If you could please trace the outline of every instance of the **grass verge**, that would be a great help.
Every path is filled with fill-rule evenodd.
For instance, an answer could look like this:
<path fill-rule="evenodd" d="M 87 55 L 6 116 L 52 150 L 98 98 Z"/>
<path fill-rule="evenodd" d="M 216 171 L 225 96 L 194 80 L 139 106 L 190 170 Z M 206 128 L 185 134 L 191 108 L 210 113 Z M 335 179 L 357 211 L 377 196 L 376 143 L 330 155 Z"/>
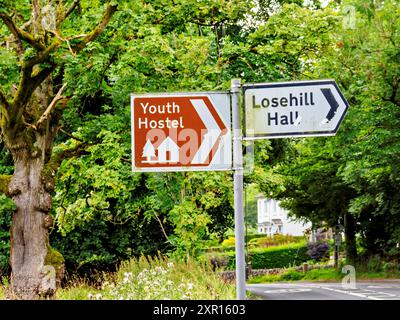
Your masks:
<path fill-rule="evenodd" d="M 116 274 L 104 280 L 101 290 L 89 286 L 83 282 L 77 282 L 68 287 L 57 292 L 57 299 L 64 300 L 83 300 L 87 299 L 104 300 L 170 300 L 189 300 L 193 299 L 206 300 L 235 299 L 235 289 L 234 285 L 225 283 L 216 273 L 212 271 L 210 266 L 196 262 L 195 260 L 189 259 L 186 261 L 171 261 L 164 257 L 142 257 L 139 259 L 133 259 L 122 264 Z"/>
<path fill-rule="evenodd" d="M 331 281 L 341 281 L 345 275 L 339 270 L 333 269 L 314 269 L 309 271 L 305 273 L 297 271 L 293 269 L 288 269 L 280 274 L 256 276 L 249 279 L 248 283 L 252 284 L 261 283 L 275 282 L 282 281 L 318 281 L 322 282 Z M 400 278 L 400 272 L 356 272 L 356 280 L 368 280 L 389 279 L 393 279 Z"/>

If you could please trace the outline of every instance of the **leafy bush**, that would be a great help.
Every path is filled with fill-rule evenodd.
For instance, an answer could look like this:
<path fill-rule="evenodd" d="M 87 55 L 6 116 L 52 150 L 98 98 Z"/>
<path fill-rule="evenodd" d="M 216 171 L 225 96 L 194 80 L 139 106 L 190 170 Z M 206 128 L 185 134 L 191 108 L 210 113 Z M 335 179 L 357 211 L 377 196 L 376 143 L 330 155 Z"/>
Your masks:
<path fill-rule="evenodd" d="M 281 275 L 281 279 L 285 281 L 295 281 L 300 280 L 304 277 L 304 273 L 291 269 L 289 269 L 289 270 Z"/>
<path fill-rule="evenodd" d="M 385 272 L 390 273 L 394 273 L 400 270 L 400 265 L 397 263 L 393 261 L 391 262 L 389 262 L 383 263 L 382 270 Z"/>
<path fill-rule="evenodd" d="M 115 224 L 111 222 L 102 220 L 100 217 L 95 216 L 91 221 L 84 222 L 70 231 L 64 236 L 57 230 L 51 234 L 50 241 L 53 247 L 55 248 L 64 256 L 68 273 L 89 274 L 95 271 L 115 271 L 117 265 L 122 261 L 129 259 L 133 256 L 139 256 L 143 254 L 150 255 L 157 254 L 158 251 L 165 252 L 168 248 L 161 233 L 160 227 L 156 221 L 148 221 L 139 217 L 130 220 L 123 224 Z"/>
<path fill-rule="evenodd" d="M 12 213 L 15 209 L 15 205 L 13 201 L 5 196 L 1 194 L 0 197 L 0 276 L 6 275 L 10 270 L 9 264 L 10 248 L 10 235 L 9 230 L 11 225 Z"/>
<path fill-rule="evenodd" d="M 231 247 L 235 245 L 235 237 L 229 237 L 223 241 L 221 245 L 224 247 Z"/>
<path fill-rule="evenodd" d="M 313 269 L 306 272 L 303 278 L 303 280 L 307 280 L 314 281 L 314 280 L 327 281 L 331 280 L 332 281 L 339 281 L 344 278 L 342 277 L 345 275 L 341 273 L 341 268 L 339 271 L 333 268 L 326 268 L 328 269 L 322 268 L 324 269 Z"/>
<path fill-rule="evenodd" d="M 331 268 L 329 269 L 314 269 L 309 271 L 305 273 L 297 271 L 293 269 L 288 269 L 281 273 L 277 274 L 268 274 L 254 277 L 250 278 L 248 282 L 253 284 L 256 283 L 272 282 L 283 281 L 287 281 L 310 280 L 333 280 L 338 281 L 343 278 L 343 274 L 339 273 L 341 272 Z"/>
<path fill-rule="evenodd" d="M 378 272 L 382 270 L 383 264 L 383 263 L 379 255 L 376 255 L 368 259 L 367 266 L 367 271 L 370 272 Z"/>
<path fill-rule="evenodd" d="M 304 243 L 297 243 L 288 245 L 265 248 L 251 249 L 249 253 L 250 253 L 250 264 L 253 269 L 259 269 L 282 268 L 291 266 L 298 265 L 309 260 L 309 256 L 306 254 L 307 250 L 307 245 Z M 227 268 L 231 269 L 235 268 L 235 252 L 231 252 L 227 255 L 229 256 L 229 260 Z"/>
<path fill-rule="evenodd" d="M 307 254 L 313 259 L 317 261 L 321 261 L 325 258 L 329 257 L 329 251 L 330 247 L 328 242 L 323 241 L 318 241 L 314 242 L 309 242 L 307 246 L 308 247 Z"/>

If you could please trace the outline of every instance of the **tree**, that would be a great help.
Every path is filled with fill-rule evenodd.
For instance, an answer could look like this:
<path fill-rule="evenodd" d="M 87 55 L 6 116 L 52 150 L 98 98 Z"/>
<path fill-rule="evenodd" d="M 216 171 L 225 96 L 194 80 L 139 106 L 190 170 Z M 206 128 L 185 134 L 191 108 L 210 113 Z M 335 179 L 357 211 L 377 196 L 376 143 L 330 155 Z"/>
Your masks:
<path fill-rule="evenodd" d="M 397 1 L 354 1 L 343 1 L 340 10 L 352 5 L 355 13 L 353 17 L 354 30 L 340 19 L 327 30 L 326 36 L 313 39 L 318 43 L 326 37 L 330 38 L 321 54 L 309 60 L 310 67 L 302 71 L 310 79 L 327 78 L 335 78 L 351 107 L 336 137 L 298 140 L 289 143 L 296 151 L 286 154 L 286 160 L 275 167 L 275 173 L 279 173 L 281 184 L 275 190 L 275 194 L 285 200 L 284 204 L 296 215 L 308 217 L 315 221 L 322 220 L 333 227 L 341 217 L 340 223 L 345 225 L 347 258 L 353 261 L 359 258 L 355 242 L 357 234 L 366 257 L 377 254 L 393 260 L 399 257 L 399 191 L 399 107 L 399 10 Z M 347 10 L 338 11 L 329 18 L 334 20 L 335 14 L 342 19 L 346 18 Z M 316 21 L 304 24 L 309 27 L 327 22 L 327 20 Z M 268 184 L 265 189 L 275 189 Z"/>
<path fill-rule="evenodd" d="M 107 3 L 103 14 L 95 26 L 85 25 L 84 34 L 72 34 L 71 29 L 63 28 L 71 16 L 81 14 L 81 1 L 75 0 L 67 4 L 62 1 L 33 0 L 32 2 L 22 1 L 15 6 L 13 1 L 2 1 L 0 17 L 8 32 L 7 49 L 3 48 L 15 63 L 15 74 L 11 74 L 12 79 L 0 91 L 1 125 L 1 135 L 5 145 L 12 156 L 14 164 L 14 172 L 11 179 L 7 176 L 2 176 L 3 190 L 8 191 L 16 205 L 11 228 L 11 264 L 12 272 L 11 285 L 13 294 L 20 298 L 37 298 L 41 296 L 52 296 L 56 289 L 46 277 L 46 262 L 53 260 L 48 256 L 52 254 L 48 238 L 48 228 L 54 224 L 50 215 L 52 193 L 54 189 L 54 174 L 63 160 L 83 153 L 88 144 L 79 142 L 70 148 L 57 152 L 53 152 L 53 143 L 60 129 L 60 121 L 63 109 L 67 106 L 68 98 L 62 95 L 74 84 L 63 82 L 63 72 L 69 56 L 84 55 L 86 46 L 100 36 L 117 10 L 117 4 L 113 2 Z"/>

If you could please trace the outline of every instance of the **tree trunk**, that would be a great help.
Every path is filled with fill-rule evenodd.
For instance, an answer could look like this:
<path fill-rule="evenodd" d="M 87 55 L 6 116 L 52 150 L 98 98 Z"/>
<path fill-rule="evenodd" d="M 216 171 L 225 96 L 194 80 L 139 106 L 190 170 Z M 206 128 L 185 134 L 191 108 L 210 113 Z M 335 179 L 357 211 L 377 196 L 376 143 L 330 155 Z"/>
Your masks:
<path fill-rule="evenodd" d="M 346 243 L 345 244 L 346 258 L 348 262 L 352 263 L 356 262 L 357 256 L 356 235 L 356 229 L 355 220 L 353 216 L 351 214 L 345 213 L 344 216 L 344 223 L 345 239 Z"/>
<path fill-rule="evenodd" d="M 24 299 L 35 299 L 43 297 L 50 297 L 54 294 L 56 287 L 55 269 L 51 266 L 46 266 L 46 260 L 50 249 L 48 238 L 48 229 L 52 224 L 52 219 L 49 213 L 51 206 L 51 196 L 49 188 L 43 183 L 42 175 L 42 171 L 44 167 L 44 160 L 40 152 L 21 149 L 13 153 L 15 168 L 14 174 L 9 187 L 9 191 L 17 207 L 13 217 L 11 229 L 11 256 L 10 258 L 12 270 L 11 284 L 12 292 L 15 298 Z"/>

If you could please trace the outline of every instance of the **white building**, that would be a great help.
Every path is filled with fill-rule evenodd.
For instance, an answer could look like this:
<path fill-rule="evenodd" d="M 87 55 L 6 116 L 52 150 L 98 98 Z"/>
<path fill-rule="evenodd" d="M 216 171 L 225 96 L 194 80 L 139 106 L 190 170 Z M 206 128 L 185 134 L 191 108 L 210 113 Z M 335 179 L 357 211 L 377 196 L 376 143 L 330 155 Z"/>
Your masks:
<path fill-rule="evenodd" d="M 269 236 L 276 234 L 284 234 L 296 236 L 302 236 L 306 230 L 311 228 L 311 223 L 304 223 L 296 221 L 288 216 L 288 212 L 284 209 L 279 206 L 279 201 L 272 199 L 267 199 L 263 197 L 258 197 L 257 203 L 258 221 L 258 233 L 262 234 L 263 233 Z"/>

